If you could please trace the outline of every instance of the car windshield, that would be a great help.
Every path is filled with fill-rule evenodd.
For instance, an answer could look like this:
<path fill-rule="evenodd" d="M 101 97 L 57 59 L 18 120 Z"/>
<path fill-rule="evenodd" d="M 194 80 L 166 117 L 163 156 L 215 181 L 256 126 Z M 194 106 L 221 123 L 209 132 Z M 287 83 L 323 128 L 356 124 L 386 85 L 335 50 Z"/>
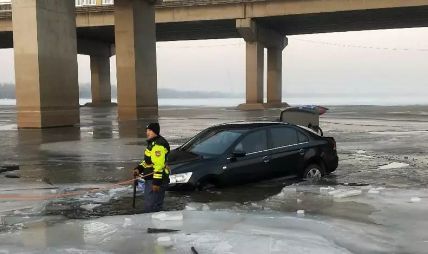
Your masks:
<path fill-rule="evenodd" d="M 200 155 L 205 156 L 217 156 L 222 154 L 243 134 L 245 130 L 215 130 L 206 132 L 192 140 L 187 144 L 183 148 L 183 150 Z"/>

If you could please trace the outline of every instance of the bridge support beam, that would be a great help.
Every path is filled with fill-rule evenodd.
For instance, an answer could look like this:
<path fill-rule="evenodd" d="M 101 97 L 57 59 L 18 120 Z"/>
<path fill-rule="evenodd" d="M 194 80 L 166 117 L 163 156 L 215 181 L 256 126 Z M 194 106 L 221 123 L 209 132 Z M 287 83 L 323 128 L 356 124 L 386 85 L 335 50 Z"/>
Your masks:
<path fill-rule="evenodd" d="M 282 102 L 282 53 L 288 42 L 286 38 L 276 45 L 267 48 L 267 102 L 264 107 L 281 107 L 285 105 Z"/>
<path fill-rule="evenodd" d="M 156 48 L 156 41 L 155 10 L 154 1 L 146 0 L 121 0 L 115 2 L 115 28 L 117 67 L 118 95 L 118 102 L 119 120 L 136 120 L 143 117 L 149 117 L 158 114 L 157 83 Z"/>
<path fill-rule="evenodd" d="M 14 0 L 12 4 L 13 27 L 14 31 L 13 35 L 15 62 L 16 90 L 19 128 L 35 128 L 52 127 L 73 125 L 79 123 L 79 96 L 78 79 L 75 10 L 74 1 L 53 0 L 49 1 L 29 0 Z"/>
<path fill-rule="evenodd" d="M 111 106 L 111 91 L 110 68 L 110 58 L 114 53 L 114 47 L 108 43 L 98 41 L 94 40 L 80 39 L 77 43 L 77 49 L 79 54 L 90 55 L 91 83 L 91 88 L 92 102 L 87 104 L 87 105 L 95 107 Z"/>
<path fill-rule="evenodd" d="M 264 93 L 263 95 L 264 70 L 264 48 L 261 43 L 256 41 L 257 42 L 246 42 L 246 105 L 244 105 L 248 108 L 253 107 L 258 108 L 263 102 Z"/>
<path fill-rule="evenodd" d="M 239 109 L 249 110 L 263 109 L 267 107 L 280 107 L 286 105 L 282 103 L 282 52 L 287 44 L 287 38 L 273 30 L 256 24 L 252 19 L 238 19 L 236 22 L 237 29 L 246 42 L 246 103 L 239 105 Z M 264 103 L 264 48 L 268 49 L 268 58 L 267 95 L 267 103 Z"/>
<path fill-rule="evenodd" d="M 90 55 L 91 80 L 91 84 L 92 106 L 111 106 L 111 92 L 110 69 L 110 55 Z"/>

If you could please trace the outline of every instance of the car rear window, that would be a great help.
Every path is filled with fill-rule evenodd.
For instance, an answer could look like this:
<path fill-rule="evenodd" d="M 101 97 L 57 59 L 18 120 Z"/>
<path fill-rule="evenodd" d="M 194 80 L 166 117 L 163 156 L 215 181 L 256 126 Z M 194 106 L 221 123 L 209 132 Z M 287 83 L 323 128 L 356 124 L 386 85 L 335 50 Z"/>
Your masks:
<path fill-rule="evenodd" d="M 272 148 L 276 148 L 286 146 L 293 145 L 299 143 L 299 140 L 297 132 L 295 129 L 286 127 L 282 127 L 280 128 L 274 128 L 270 129 L 272 140 Z"/>
<path fill-rule="evenodd" d="M 306 135 L 299 131 L 297 131 L 298 135 L 299 144 L 300 143 L 308 142 L 309 140 L 309 139 Z"/>
<path fill-rule="evenodd" d="M 243 151 L 248 154 L 249 153 L 253 153 L 262 151 L 267 150 L 267 133 L 265 130 L 261 130 L 249 134 L 245 137 L 238 144 L 235 148 L 235 150 L 242 151 Z"/>

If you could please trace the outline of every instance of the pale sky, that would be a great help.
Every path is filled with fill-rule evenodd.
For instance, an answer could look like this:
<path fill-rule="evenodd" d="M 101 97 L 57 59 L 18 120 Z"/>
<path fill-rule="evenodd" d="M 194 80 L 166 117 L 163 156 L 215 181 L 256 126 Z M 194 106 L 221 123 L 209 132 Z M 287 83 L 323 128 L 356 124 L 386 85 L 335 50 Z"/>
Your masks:
<path fill-rule="evenodd" d="M 291 93 L 325 93 L 329 92 L 353 94 L 383 93 L 396 94 L 410 93 L 408 94 L 428 93 L 428 28 L 416 28 L 414 29 L 405 29 L 353 32 L 295 36 L 289 37 L 289 44 L 283 52 L 283 86 L 284 94 Z M 237 93 L 245 93 L 245 42 L 241 39 L 167 42 L 158 43 L 158 83 L 160 88 L 171 88 L 181 90 L 194 90 L 219 91 Z M 13 82 L 14 78 L 13 59 L 13 50 L 0 50 L 0 82 Z M 79 56 L 79 83 L 90 82 L 89 56 Z M 115 57 L 111 61 L 112 82 L 116 83 L 115 70 Z"/>

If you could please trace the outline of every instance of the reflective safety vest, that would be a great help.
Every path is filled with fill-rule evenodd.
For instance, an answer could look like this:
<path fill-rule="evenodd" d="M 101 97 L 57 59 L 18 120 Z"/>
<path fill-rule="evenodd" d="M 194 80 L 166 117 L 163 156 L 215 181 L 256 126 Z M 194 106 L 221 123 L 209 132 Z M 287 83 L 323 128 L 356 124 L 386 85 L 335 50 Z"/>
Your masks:
<path fill-rule="evenodd" d="M 145 175 L 153 173 L 154 174 L 146 177 L 145 176 L 145 180 L 153 180 L 153 184 L 159 186 L 163 183 L 169 181 L 169 176 L 170 172 L 167 163 L 167 157 L 170 151 L 170 147 L 168 142 L 161 136 L 157 136 L 151 140 L 148 140 L 148 144 L 146 149 L 144 153 L 144 160 L 140 163 L 139 167 L 140 171 Z"/>

